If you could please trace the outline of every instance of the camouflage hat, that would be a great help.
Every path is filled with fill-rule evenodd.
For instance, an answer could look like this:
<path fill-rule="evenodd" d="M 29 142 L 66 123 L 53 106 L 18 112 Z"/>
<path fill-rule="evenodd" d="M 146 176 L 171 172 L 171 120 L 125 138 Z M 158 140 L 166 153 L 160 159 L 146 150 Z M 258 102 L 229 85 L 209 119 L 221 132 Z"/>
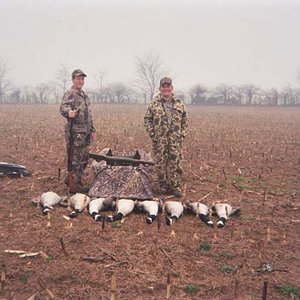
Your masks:
<path fill-rule="evenodd" d="M 87 77 L 87 76 L 82 70 L 78 69 L 77 69 L 73 71 L 72 74 L 72 78 L 76 78 L 74 77 L 79 76 Z"/>
<path fill-rule="evenodd" d="M 163 77 L 160 81 L 160 86 L 161 86 L 166 83 L 172 85 L 172 81 L 171 78 L 167 77 Z"/>

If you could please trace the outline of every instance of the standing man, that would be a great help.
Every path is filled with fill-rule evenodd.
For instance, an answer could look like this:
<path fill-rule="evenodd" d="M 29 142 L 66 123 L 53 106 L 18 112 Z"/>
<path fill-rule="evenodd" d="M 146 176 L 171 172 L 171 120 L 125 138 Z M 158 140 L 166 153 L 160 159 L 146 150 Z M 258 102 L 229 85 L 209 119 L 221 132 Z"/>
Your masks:
<path fill-rule="evenodd" d="M 181 164 L 182 158 L 182 145 L 186 134 L 187 122 L 187 116 L 184 104 L 182 100 L 174 96 L 173 92 L 172 79 L 165 77 L 160 80 L 160 94 L 154 98 L 148 107 L 144 120 L 145 127 L 153 143 L 153 151 L 155 156 L 159 188 L 159 194 L 165 194 L 170 193 L 178 197 L 182 197 L 182 168 Z"/>
<path fill-rule="evenodd" d="M 65 127 L 65 135 L 67 146 L 68 159 L 72 164 L 72 176 L 74 176 L 76 181 L 78 191 L 84 192 L 88 191 L 88 187 L 84 187 L 81 180 L 85 169 L 88 163 L 89 155 L 89 146 L 92 140 L 95 140 L 96 134 L 93 124 L 90 106 L 91 102 L 88 96 L 83 92 L 82 88 L 84 85 L 84 80 L 87 75 L 82 70 L 78 69 L 72 72 L 72 80 L 73 84 L 70 90 L 65 93 L 60 107 L 60 111 L 63 117 L 65 117 L 68 121 Z M 70 172 L 65 179 L 65 183 L 69 186 L 70 176 Z"/>

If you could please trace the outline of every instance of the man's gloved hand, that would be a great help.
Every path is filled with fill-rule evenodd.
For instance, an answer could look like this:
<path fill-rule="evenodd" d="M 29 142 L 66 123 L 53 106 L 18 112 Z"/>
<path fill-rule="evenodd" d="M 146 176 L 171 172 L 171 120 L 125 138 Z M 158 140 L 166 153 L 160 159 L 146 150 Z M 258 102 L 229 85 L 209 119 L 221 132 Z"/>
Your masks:
<path fill-rule="evenodd" d="M 70 110 L 68 115 L 70 119 L 71 118 L 75 118 L 77 114 L 77 111 L 75 110 Z"/>

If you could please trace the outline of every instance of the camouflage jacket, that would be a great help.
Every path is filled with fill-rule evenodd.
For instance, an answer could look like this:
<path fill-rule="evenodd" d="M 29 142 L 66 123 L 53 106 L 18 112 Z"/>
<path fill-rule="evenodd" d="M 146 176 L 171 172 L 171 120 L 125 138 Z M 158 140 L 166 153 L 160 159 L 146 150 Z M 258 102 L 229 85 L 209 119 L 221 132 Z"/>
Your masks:
<path fill-rule="evenodd" d="M 183 138 L 185 137 L 187 128 L 187 116 L 184 103 L 182 100 L 173 95 L 172 100 L 172 108 L 171 119 L 169 122 L 166 113 L 165 103 L 164 105 L 165 100 L 161 98 L 160 94 L 152 100 L 147 109 L 144 119 L 144 123 L 146 130 L 151 138 L 154 140 L 156 140 L 169 134 Z"/>
<path fill-rule="evenodd" d="M 62 115 L 68 120 L 69 120 L 68 114 L 71 109 L 77 110 L 77 114 L 73 121 L 72 129 L 74 134 L 79 133 L 88 135 L 95 131 L 92 118 L 90 104 L 91 106 L 91 102 L 88 96 L 81 90 L 80 91 L 72 88 L 66 92 L 63 97 L 62 103 L 60 107 L 60 111 Z M 68 128 L 68 122 L 66 126 Z"/>

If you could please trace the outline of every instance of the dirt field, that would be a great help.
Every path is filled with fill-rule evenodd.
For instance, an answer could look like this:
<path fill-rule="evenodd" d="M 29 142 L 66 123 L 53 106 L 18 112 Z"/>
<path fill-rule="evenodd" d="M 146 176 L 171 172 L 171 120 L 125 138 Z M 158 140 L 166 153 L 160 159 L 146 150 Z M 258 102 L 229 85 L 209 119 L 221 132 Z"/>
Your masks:
<path fill-rule="evenodd" d="M 65 208 L 56 207 L 51 215 L 51 226 L 47 227 L 47 217 L 42 216 L 40 209 L 32 206 L 31 199 L 50 189 L 65 196 L 66 190 L 62 180 L 58 181 L 57 172 L 59 167 L 64 175 L 66 164 L 63 125 L 64 121 L 58 112 L 58 106 L 12 106 L 0 106 L 0 160 L 24 164 L 33 172 L 33 176 L 14 180 L 7 178 L 0 179 L 0 268 L 6 276 L 3 299 L 26 299 L 43 290 L 37 279 L 42 279 L 48 289 L 55 295 L 55 299 L 110 299 L 112 273 L 116 271 L 117 299 L 166 299 L 166 285 L 168 272 L 171 279 L 171 299 L 261 299 L 263 282 L 268 280 L 268 299 L 291 299 L 288 286 L 300 289 L 300 108 L 218 107 L 189 107 L 189 134 L 186 140 L 184 152 L 184 163 L 186 190 L 184 199 L 197 200 L 209 193 L 214 192 L 206 199 L 207 203 L 226 199 L 230 204 L 242 207 L 242 213 L 239 217 L 230 219 L 222 230 L 209 228 L 192 215 L 186 215 L 171 227 L 166 226 L 161 216 L 162 225 L 158 231 L 157 222 L 149 226 L 145 222 L 143 214 L 131 214 L 121 226 L 107 224 L 104 230 L 85 212 L 71 223 L 62 217 L 68 213 Z M 151 152 L 151 144 L 143 129 L 143 118 L 145 106 L 102 106 L 93 105 L 94 124 L 98 130 L 98 141 L 90 148 L 94 152 L 108 146 L 114 149 L 130 151 L 140 147 Z M 23 250 L 35 252 L 43 251 L 48 257 L 19 258 L 16 254 L 3 253 L 5 249 Z M 264 263 L 269 263 L 278 268 L 287 268 L 286 272 L 281 271 L 259 274 L 255 272 Z M 93 256 L 101 258 L 98 262 L 83 261 L 82 256 Z M 63 253 L 59 237 L 63 238 L 69 258 Z M 39 294 L 35 299 L 45 299 L 46 292 Z"/>

